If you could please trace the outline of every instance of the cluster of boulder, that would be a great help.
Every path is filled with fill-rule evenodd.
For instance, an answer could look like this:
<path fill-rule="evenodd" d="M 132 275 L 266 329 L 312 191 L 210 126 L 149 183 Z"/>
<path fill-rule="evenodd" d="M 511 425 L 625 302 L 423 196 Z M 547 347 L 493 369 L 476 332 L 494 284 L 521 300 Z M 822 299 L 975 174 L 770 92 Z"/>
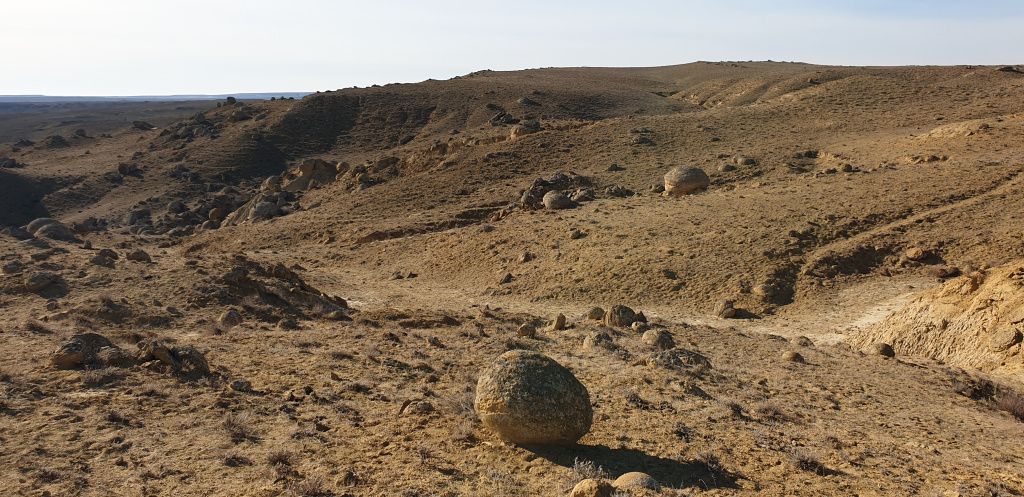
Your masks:
<path fill-rule="evenodd" d="M 270 176 L 262 184 L 258 193 L 247 202 L 241 205 L 224 218 L 224 226 L 239 225 L 244 222 L 257 222 L 292 213 L 302 208 L 298 205 L 299 193 L 335 182 L 340 179 L 346 179 L 364 185 L 370 182 L 365 166 L 351 168 L 344 162 L 333 164 L 321 159 L 305 159 L 295 169 L 283 175 Z"/>
<path fill-rule="evenodd" d="M 211 374 L 210 368 L 203 354 L 192 346 L 172 346 L 160 340 L 144 340 L 137 343 L 138 350 L 133 354 L 117 346 L 104 336 L 94 333 L 84 333 L 75 335 L 50 355 L 50 364 L 54 367 L 60 369 L 120 367 L 129 367 L 137 365 L 159 365 L 175 373 L 194 374 L 204 376 Z"/>
<path fill-rule="evenodd" d="M 570 493 L 570 497 L 609 497 L 616 495 L 628 494 L 634 491 L 650 490 L 656 492 L 660 492 L 661 486 L 657 480 L 648 474 L 640 472 L 629 472 L 618 477 L 614 482 L 610 484 L 602 479 L 592 478 L 585 479 L 576 484 Z"/>
<path fill-rule="evenodd" d="M 585 187 L 589 182 L 586 178 L 573 172 L 563 173 L 555 173 L 548 179 L 538 178 L 521 195 L 519 205 L 526 210 L 547 209 L 554 210 L 571 208 L 580 202 L 593 200 L 595 195 L 593 190 Z"/>

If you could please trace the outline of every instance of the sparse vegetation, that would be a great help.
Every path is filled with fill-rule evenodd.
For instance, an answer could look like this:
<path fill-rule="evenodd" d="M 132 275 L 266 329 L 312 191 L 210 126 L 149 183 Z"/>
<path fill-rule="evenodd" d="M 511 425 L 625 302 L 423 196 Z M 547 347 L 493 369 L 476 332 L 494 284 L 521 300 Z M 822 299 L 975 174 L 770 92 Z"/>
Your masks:
<path fill-rule="evenodd" d="M 241 412 L 228 412 L 222 420 L 221 425 L 224 431 L 228 434 L 232 441 L 239 442 L 246 440 L 254 440 L 259 438 L 259 432 L 255 429 L 253 416 L 247 411 Z"/>
<path fill-rule="evenodd" d="M 789 456 L 790 464 L 795 468 L 804 471 L 819 473 L 823 472 L 824 468 L 816 454 L 806 449 L 798 448 L 792 451 Z"/>

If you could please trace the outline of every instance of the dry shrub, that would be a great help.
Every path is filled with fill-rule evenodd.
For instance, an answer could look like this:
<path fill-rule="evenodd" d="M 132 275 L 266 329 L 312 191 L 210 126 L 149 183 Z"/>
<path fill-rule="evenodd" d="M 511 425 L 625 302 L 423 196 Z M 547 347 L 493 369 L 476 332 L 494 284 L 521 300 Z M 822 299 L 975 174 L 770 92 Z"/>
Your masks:
<path fill-rule="evenodd" d="M 148 382 L 140 387 L 138 391 L 139 395 L 150 397 L 167 397 L 167 389 L 162 385 L 156 382 Z"/>
<path fill-rule="evenodd" d="M 795 468 L 804 471 L 809 471 L 817 473 L 821 473 L 824 471 L 824 467 L 821 463 L 817 455 L 808 450 L 799 448 L 791 452 L 789 459 L 791 465 Z"/>
<path fill-rule="evenodd" d="M 245 411 L 238 413 L 230 412 L 226 414 L 221 423 L 221 426 L 234 442 L 240 442 L 246 440 L 254 440 L 259 438 L 258 432 L 253 425 L 253 418 L 250 412 Z"/>
<path fill-rule="evenodd" d="M 565 482 L 565 491 L 569 491 L 580 482 L 586 479 L 605 479 L 610 478 L 610 474 L 602 467 L 589 460 L 581 460 L 578 458 L 574 458 L 574 462 L 569 474 Z"/>
<path fill-rule="evenodd" d="M 756 406 L 755 411 L 760 420 L 767 422 L 778 422 L 787 419 L 785 414 L 780 405 L 770 401 L 765 401 L 760 403 Z"/>
<path fill-rule="evenodd" d="M 285 487 L 293 494 L 300 497 L 315 497 L 328 496 L 333 494 L 327 487 L 327 481 L 324 477 L 317 475 L 307 475 L 304 479 L 290 482 Z"/>
<path fill-rule="evenodd" d="M 105 419 L 110 422 L 129 426 L 132 424 L 134 417 L 134 413 L 125 409 L 117 408 L 109 408 L 106 413 Z"/>
<path fill-rule="evenodd" d="M 327 355 L 333 359 L 338 360 L 345 360 L 352 359 L 354 356 L 351 351 L 343 349 L 333 348 L 327 352 Z"/>
<path fill-rule="evenodd" d="M 105 368 L 101 369 L 94 369 L 83 371 L 80 377 L 83 384 L 88 387 L 97 387 L 118 381 L 124 378 L 124 373 L 120 370 L 116 368 Z"/>
<path fill-rule="evenodd" d="M 1005 388 L 1001 388 L 996 392 L 995 404 L 998 409 L 1008 413 L 1019 421 L 1024 422 L 1024 397 L 1009 389 Z"/>
<path fill-rule="evenodd" d="M 487 471 L 485 476 L 491 491 L 489 495 L 496 497 L 510 497 L 523 495 L 520 489 L 521 483 L 509 469 L 503 471 L 492 468 Z"/>
<path fill-rule="evenodd" d="M 275 467 L 279 465 L 288 466 L 292 466 L 296 456 L 290 451 L 283 449 L 278 449 L 270 452 L 267 455 L 266 461 L 268 465 Z"/>
<path fill-rule="evenodd" d="M 744 408 L 742 404 L 738 401 L 733 399 L 724 399 L 721 404 L 728 409 L 733 417 L 738 418 L 742 418 Z"/>
<path fill-rule="evenodd" d="M 222 454 L 221 459 L 226 466 L 235 467 L 247 466 L 252 465 L 252 461 L 242 453 L 234 449 L 230 449 Z"/>
<path fill-rule="evenodd" d="M 23 322 L 21 328 L 25 331 L 41 334 L 53 334 L 54 332 L 53 328 L 46 324 L 30 317 Z"/>
<path fill-rule="evenodd" d="M 719 473 L 723 468 L 720 458 L 715 448 L 707 447 L 698 452 L 694 461 L 705 467 L 710 473 Z"/>

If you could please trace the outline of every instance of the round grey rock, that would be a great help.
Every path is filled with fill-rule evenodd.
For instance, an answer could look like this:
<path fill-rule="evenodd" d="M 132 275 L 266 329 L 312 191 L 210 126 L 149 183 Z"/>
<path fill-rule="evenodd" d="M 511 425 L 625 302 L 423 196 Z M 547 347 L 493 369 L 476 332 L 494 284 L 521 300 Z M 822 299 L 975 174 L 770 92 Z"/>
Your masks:
<path fill-rule="evenodd" d="M 571 208 L 573 204 L 572 200 L 559 192 L 552 190 L 545 194 L 542 201 L 545 207 L 545 208 L 554 210 Z"/>

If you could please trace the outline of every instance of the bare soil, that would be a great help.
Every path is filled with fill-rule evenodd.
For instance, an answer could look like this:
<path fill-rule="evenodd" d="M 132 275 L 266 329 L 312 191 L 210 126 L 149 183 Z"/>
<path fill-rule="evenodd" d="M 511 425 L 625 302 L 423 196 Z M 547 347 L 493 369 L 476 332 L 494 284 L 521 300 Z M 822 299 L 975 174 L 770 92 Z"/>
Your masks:
<path fill-rule="evenodd" d="M 152 130 L 125 127 L 55 146 L 44 140 L 0 148 L 17 165 L 0 169 L 0 223 L 11 229 L 48 216 L 78 229 L 75 241 L 34 241 L 14 228 L 0 234 L 0 264 L 20 263 L 0 276 L 0 485 L 13 495 L 566 495 L 592 462 L 610 478 L 632 471 L 648 472 L 672 495 L 1019 495 L 1024 492 L 1019 437 L 1023 413 L 1008 402 L 1021 389 L 1018 341 L 1000 352 L 1012 367 L 1002 367 L 984 350 L 970 356 L 938 353 L 906 312 L 939 297 L 962 314 L 979 294 L 1014 300 L 1015 284 L 959 299 L 947 289 L 973 277 L 1009 274 L 1023 256 L 1024 74 L 998 67 L 833 67 L 766 62 L 690 64 L 657 68 L 484 71 L 445 81 L 340 90 L 302 98 L 210 106 Z M 595 413 L 593 429 L 576 447 L 557 449 L 507 446 L 482 427 L 471 408 L 477 375 L 493 358 L 515 347 L 542 351 L 573 371 L 589 390 Z M 211 375 L 178 374 L 157 360 L 122 368 L 54 369 L 48 356 L 73 334 L 98 332 L 128 351 L 153 338 L 200 348 L 213 370 Z M 630 328 L 611 329 L 585 318 L 590 308 L 627 304 L 674 337 L 677 356 L 702 355 L 711 365 L 668 364 Z M 545 188 L 594 190 L 594 198 L 560 211 L 521 205 L 523 192 L 558 173 L 570 179 Z M 295 173 L 306 158 L 336 165 L 338 178 L 282 195 L 264 186 L 268 176 Z M 655 189 L 671 166 L 703 167 L 712 180 L 707 191 L 683 197 L 663 197 Z M 285 215 L 217 227 L 216 219 L 271 194 Z M 515 337 L 523 322 L 543 328 L 560 312 L 568 317 L 569 329 Z M 24 282 L 38 270 L 56 273 L 63 282 L 33 293 Z M 864 353 L 859 348 L 884 339 L 897 349 L 894 359 Z M 583 338 L 603 330 L 615 339 L 608 348 L 584 349 Z M 720 299 L 736 302 L 733 320 L 713 314 Z M 243 317 L 236 327 L 217 322 L 231 308 Z M 150 254 L 150 263 L 126 260 L 138 248 Z M 785 351 L 799 352 L 805 363 L 782 360 Z M 99 249 L 112 249 L 119 258 L 104 262 Z M 0 125 L 26 119 L 6 114 Z"/>

